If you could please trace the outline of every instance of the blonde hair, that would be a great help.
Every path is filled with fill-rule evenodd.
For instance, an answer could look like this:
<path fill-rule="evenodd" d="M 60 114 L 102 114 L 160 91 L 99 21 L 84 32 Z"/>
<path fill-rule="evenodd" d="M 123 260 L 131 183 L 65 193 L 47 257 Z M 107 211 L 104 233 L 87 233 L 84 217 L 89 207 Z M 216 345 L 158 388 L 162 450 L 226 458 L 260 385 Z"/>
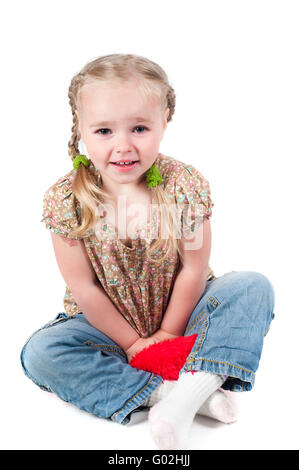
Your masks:
<path fill-rule="evenodd" d="M 82 89 L 98 80 L 103 81 L 111 80 L 128 81 L 133 80 L 138 83 L 140 90 L 147 98 L 159 100 L 161 104 L 161 117 L 165 114 L 166 109 L 169 108 L 167 122 L 171 121 L 175 110 L 176 97 L 174 90 L 169 83 L 166 73 L 158 64 L 144 57 L 132 54 L 110 54 L 95 59 L 86 64 L 72 79 L 68 91 L 68 95 L 73 117 L 72 134 L 68 144 L 69 154 L 72 159 L 79 153 L 79 144 L 80 138 L 79 123 L 77 114 L 80 109 L 80 98 Z M 71 236 L 85 238 L 89 229 L 94 227 L 97 221 L 98 206 L 111 197 L 97 184 L 99 176 L 92 162 L 88 168 L 81 164 L 78 168 L 74 177 L 72 188 L 73 193 L 80 205 L 80 226 L 71 232 Z M 152 262 L 162 262 L 172 251 L 180 253 L 175 233 L 177 221 L 173 211 L 167 209 L 170 205 L 169 199 L 161 184 L 150 189 L 157 204 L 160 216 L 160 230 L 155 241 L 148 250 L 147 255 Z M 151 255 L 165 245 L 165 233 L 168 234 L 168 246 L 162 259 L 152 258 Z"/>

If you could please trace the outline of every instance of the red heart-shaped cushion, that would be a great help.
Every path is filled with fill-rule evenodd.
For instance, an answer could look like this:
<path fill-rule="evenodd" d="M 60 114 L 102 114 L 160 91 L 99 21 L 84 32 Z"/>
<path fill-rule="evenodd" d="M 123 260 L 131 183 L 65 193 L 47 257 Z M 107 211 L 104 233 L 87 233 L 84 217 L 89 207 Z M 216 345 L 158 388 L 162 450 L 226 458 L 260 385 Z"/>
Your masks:
<path fill-rule="evenodd" d="M 174 339 L 165 340 L 158 343 L 153 344 L 139 352 L 132 358 L 129 364 L 133 367 L 157 374 L 166 380 L 177 380 L 179 377 L 179 372 L 185 364 L 187 358 L 192 349 L 198 335 L 195 334 L 190 336 L 180 336 Z"/>

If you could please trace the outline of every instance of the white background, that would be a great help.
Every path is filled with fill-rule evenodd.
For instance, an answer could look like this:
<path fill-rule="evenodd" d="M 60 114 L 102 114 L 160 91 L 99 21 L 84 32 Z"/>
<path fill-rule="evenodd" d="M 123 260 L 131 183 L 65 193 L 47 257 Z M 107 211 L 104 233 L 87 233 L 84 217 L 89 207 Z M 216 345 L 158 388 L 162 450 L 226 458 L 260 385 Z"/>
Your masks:
<path fill-rule="evenodd" d="M 156 449 L 149 433 L 146 413 L 136 413 L 127 427 L 81 411 L 37 387 L 24 375 L 19 362 L 20 350 L 28 336 L 63 310 L 64 282 L 58 270 L 51 243 L 50 234 L 41 223 L 42 199 L 45 190 L 72 167 L 67 148 L 72 122 L 67 93 L 71 77 L 90 60 L 109 53 L 133 53 L 145 56 L 164 67 L 177 96 L 176 112 L 162 142 L 160 151 L 177 159 L 195 165 L 209 181 L 214 205 L 212 223 L 213 243 L 210 263 L 217 277 L 231 270 L 256 270 L 268 276 L 276 291 L 275 319 L 267 337 L 254 388 L 250 393 L 237 394 L 241 413 L 239 421 L 230 427 L 205 418 L 195 418 L 192 429 L 190 449 L 298 449 L 298 234 L 298 183 L 299 65 L 299 6 L 297 1 L 255 0 L 245 1 L 153 0 L 149 2 L 112 0 L 65 0 L 46 2 L 12 0 L 1 4 L 1 157 L 1 245 L 2 249 L 1 340 L 1 449 Z"/>

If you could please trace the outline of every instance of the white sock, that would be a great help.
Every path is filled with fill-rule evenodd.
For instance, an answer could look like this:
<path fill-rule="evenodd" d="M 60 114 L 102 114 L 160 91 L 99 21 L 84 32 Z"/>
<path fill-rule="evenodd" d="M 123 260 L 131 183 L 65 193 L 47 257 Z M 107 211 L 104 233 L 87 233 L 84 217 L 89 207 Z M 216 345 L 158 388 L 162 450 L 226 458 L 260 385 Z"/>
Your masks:
<path fill-rule="evenodd" d="M 238 416 L 238 411 L 236 405 L 229 395 L 229 392 L 219 389 L 212 393 L 205 402 L 204 402 L 196 413 L 198 415 L 206 416 L 224 423 L 229 424 L 235 422 Z M 149 397 L 144 404 L 143 406 L 152 407 L 168 395 L 175 385 L 177 381 L 170 381 L 164 380 L 154 391 Z"/>
<path fill-rule="evenodd" d="M 167 380 L 165 380 L 160 384 L 159 384 L 157 388 L 152 393 L 143 405 L 144 406 L 151 407 L 153 406 L 164 398 L 173 388 L 177 382 L 176 380 L 171 381 Z"/>
<path fill-rule="evenodd" d="M 150 433 L 158 448 L 163 449 L 182 449 L 186 448 L 190 430 L 194 417 L 196 413 L 211 394 L 221 387 L 225 380 L 224 376 L 214 374 L 207 372 L 197 371 L 194 373 L 184 372 L 179 378 L 175 385 L 165 397 L 151 408 L 149 412 Z"/>
<path fill-rule="evenodd" d="M 197 413 L 199 415 L 206 416 L 210 418 L 214 419 L 226 424 L 230 424 L 234 422 L 238 419 L 238 410 L 236 404 L 232 399 L 229 392 L 219 389 L 210 395 L 210 396 L 202 405 Z"/>

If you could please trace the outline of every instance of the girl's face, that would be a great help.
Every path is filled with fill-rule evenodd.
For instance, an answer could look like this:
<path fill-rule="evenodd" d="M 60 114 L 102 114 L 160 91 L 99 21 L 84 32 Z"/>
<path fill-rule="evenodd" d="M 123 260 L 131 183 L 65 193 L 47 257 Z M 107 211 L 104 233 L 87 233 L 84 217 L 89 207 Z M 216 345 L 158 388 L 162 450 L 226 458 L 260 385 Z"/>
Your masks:
<path fill-rule="evenodd" d="M 144 174 L 152 165 L 158 156 L 160 143 L 167 125 L 168 107 L 163 118 L 161 114 L 161 105 L 155 100 L 150 100 L 143 95 L 135 82 L 129 82 L 122 84 L 115 82 L 94 82 L 81 90 L 80 109 L 77 113 L 81 137 L 88 151 L 88 155 L 98 170 L 101 176 L 104 190 L 113 194 L 125 193 L 139 188 L 144 179 Z M 117 166 L 112 162 L 116 162 L 126 160 L 137 162 L 131 167 Z M 123 167 L 129 170 L 123 171 Z"/>

